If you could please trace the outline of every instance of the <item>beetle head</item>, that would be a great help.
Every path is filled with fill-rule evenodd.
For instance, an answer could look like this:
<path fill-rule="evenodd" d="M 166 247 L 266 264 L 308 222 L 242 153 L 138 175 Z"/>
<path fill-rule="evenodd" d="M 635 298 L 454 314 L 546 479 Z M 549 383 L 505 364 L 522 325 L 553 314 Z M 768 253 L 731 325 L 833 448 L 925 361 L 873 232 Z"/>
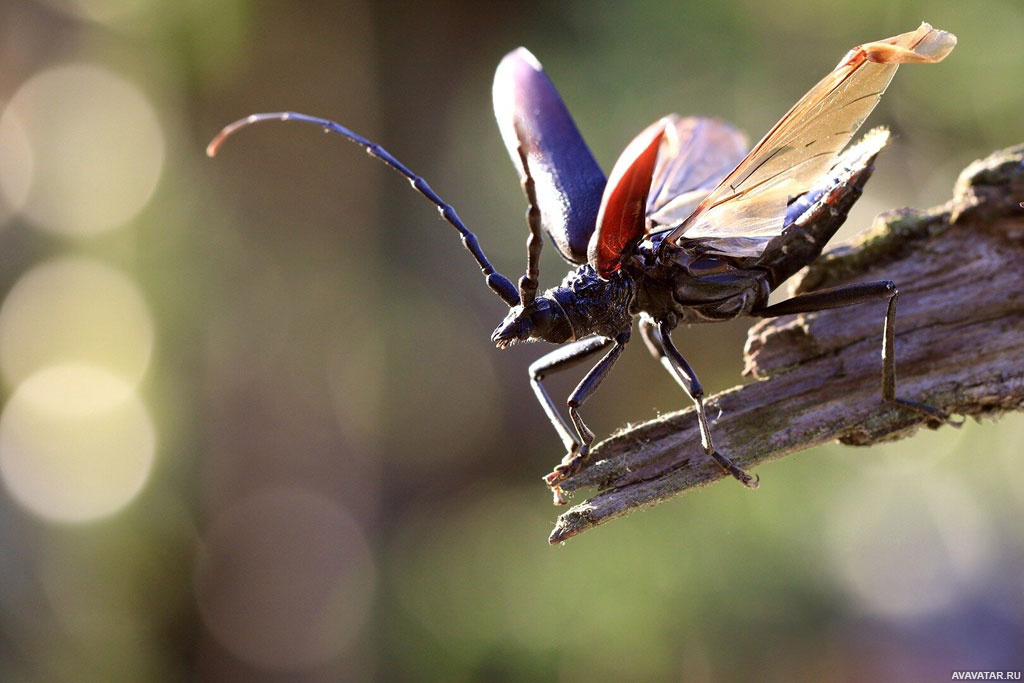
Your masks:
<path fill-rule="evenodd" d="M 540 296 L 525 305 L 517 305 L 511 308 L 503 321 L 494 331 L 491 338 L 499 348 L 506 348 L 518 342 L 543 340 L 554 343 L 562 343 L 572 338 L 572 328 L 561 306 L 549 296 Z"/>

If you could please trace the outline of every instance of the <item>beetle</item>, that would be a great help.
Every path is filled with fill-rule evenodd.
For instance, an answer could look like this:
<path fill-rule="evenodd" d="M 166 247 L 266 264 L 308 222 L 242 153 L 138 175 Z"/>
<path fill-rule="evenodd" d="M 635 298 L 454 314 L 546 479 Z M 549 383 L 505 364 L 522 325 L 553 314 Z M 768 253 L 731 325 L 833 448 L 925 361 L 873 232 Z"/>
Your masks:
<path fill-rule="evenodd" d="M 634 317 L 646 346 L 694 402 L 704 452 L 741 483 L 755 489 L 759 481 L 714 447 L 699 379 L 670 336 L 677 325 L 810 312 L 886 299 L 882 347 L 882 399 L 925 414 L 932 421 L 952 423 L 946 413 L 934 407 L 896 396 L 893 345 L 897 288 L 892 281 L 857 283 L 799 295 L 771 305 L 768 295 L 797 271 L 817 258 L 861 194 L 889 132 L 879 127 L 845 149 L 883 93 L 900 63 L 937 63 L 945 58 L 957 44 L 954 35 L 922 23 L 917 30 L 854 47 L 823 80 L 810 89 L 748 153 L 745 137 L 728 123 L 712 118 L 667 116 L 650 125 L 628 144 L 606 179 L 542 65 L 523 47 L 508 54 L 497 68 L 493 88 L 494 110 L 503 140 L 518 173 L 528 205 L 527 267 L 517 286 L 491 266 L 473 233 L 427 183 L 380 146 L 333 121 L 292 112 L 255 114 L 226 126 L 206 150 L 213 157 L 224 140 L 242 127 L 269 119 L 308 122 L 344 136 L 406 177 L 458 232 L 493 290 L 510 309 L 490 338 L 501 349 L 519 342 L 545 341 L 561 346 L 530 365 L 528 378 L 540 404 L 567 450 L 562 462 L 544 478 L 557 503 L 566 503 L 559 484 L 584 466 L 595 437 L 579 411 L 613 367 L 629 340 Z M 546 376 L 578 364 L 605 351 L 567 399 L 568 422 L 542 385 Z M 575 267 L 559 285 L 538 294 L 542 233 L 546 233 L 563 259 Z"/>

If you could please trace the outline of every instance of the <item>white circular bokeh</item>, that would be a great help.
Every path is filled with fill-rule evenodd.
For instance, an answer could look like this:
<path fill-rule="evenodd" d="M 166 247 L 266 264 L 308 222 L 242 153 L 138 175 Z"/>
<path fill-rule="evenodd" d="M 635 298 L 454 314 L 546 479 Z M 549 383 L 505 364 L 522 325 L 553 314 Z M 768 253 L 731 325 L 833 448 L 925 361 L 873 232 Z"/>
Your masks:
<path fill-rule="evenodd" d="M 29 147 L 32 163 L 0 162 L 0 192 L 7 201 L 42 229 L 63 234 L 90 235 L 120 226 L 134 217 L 151 198 L 160 176 L 164 159 L 164 136 L 152 106 L 138 87 L 105 68 L 81 63 L 47 69 L 33 76 L 18 89 L 0 119 L 0 130 L 11 136 L 19 126 Z"/>
<path fill-rule="evenodd" d="M 147 306 L 137 285 L 122 273 L 97 261 L 80 257 L 64 257 L 37 266 L 22 276 L 7 295 L 0 310 L 0 370 L 9 386 L 14 386 L 36 372 L 51 365 L 72 362 L 84 363 L 107 368 L 129 383 L 137 383 L 146 371 L 154 345 L 154 327 Z"/>
<path fill-rule="evenodd" d="M 134 392 L 133 385 L 101 368 L 73 363 L 50 367 L 31 376 L 19 385 L 0 415 L 0 476 L 13 497 L 29 510 L 47 519 L 66 522 L 86 522 L 113 514 L 129 503 L 143 487 L 152 469 L 156 442 L 155 431 L 147 411 Z"/>

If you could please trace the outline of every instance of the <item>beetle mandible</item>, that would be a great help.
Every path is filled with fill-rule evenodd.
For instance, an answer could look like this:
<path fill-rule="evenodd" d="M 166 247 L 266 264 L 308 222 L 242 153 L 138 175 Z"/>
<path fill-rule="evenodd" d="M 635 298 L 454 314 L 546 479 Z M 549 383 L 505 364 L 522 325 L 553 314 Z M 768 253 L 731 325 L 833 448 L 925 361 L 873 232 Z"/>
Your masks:
<path fill-rule="evenodd" d="M 516 286 L 489 263 L 473 233 L 427 183 L 380 146 L 329 120 L 291 112 L 255 114 L 226 126 L 206 150 L 213 157 L 224 139 L 246 125 L 267 120 L 293 120 L 311 123 L 344 136 L 406 177 L 457 231 L 484 274 L 487 284 L 510 308 L 491 338 L 500 349 L 519 342 L 545 341 L 563 346 L 542 357 L 528 368 L 531 386 L 568 453 L 545 479 L 557 503 L 565 502 L 559 483 L 582 468 L 595 437 L 579 410 L 607 375 L 628 342 L 634 316 L 647 347 L 694 401 L 704 452 L 740 482 L 754 489 L 759 481 L 716 450 L 709 427 L 701 383 L 670 337 L 676 325 L 816 311 L 887 299 L 882 348 L 882 398 L 947 423 L 949 416 L 937 408 L 896 396 L 893 343 L 897 289 L 892 281 L 860 283 L 802 294 L 769 306 L 769 293 L 818 256 L 844 220 L 874 169 L 873 162 L 888 138 L 888 131 L 877 128 L 843 151 L 877 103 L 900 63 L 937 63 L 945 58 L 957 44 L 953 35 L 924 23 L 915 31 L 854 47 L 821 82 L 812 87 L 748 153 L 745 137 L 729 124 L 712 118 L 667 116 L 646 127 L 625 149 L 606 180 L 554 86 L 532 54 L 522 47 L 508 54 L 498 66 L 493 87 L 494 109 L 503 140 L 519 173 L 528 204 L 528 267 Z M 607 350 L 567 399 L 567 422 L 543 386 L 544 378 Z M 539 261 L 545 231 L 562 257 L 575 267 L 558 286 L 539 293 Z"/>

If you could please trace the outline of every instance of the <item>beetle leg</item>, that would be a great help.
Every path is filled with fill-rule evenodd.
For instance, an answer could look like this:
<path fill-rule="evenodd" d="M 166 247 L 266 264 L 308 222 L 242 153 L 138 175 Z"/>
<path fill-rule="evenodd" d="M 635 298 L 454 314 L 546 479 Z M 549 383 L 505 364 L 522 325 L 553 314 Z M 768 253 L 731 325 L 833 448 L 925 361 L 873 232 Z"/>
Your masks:
<path fill-rule="evenodd" d="M 944 411 L 920 402 L 896 397 L 895 387 L 896 381 L 894 343 L 895 310 L 899 292 L 892 280 L 853 284 L 802 294 L 751 313 L 758 317 L 771 317 L 796 313 L 812 312 L 858 304 L 879 299 L 888 299 L 888 304 L 884 323 L 882 353 L 882 397 L 884 401 L 901 405 L 914 410 L 935 421 L 958 427 L 964 422 L 955 420 Z"/>
<path fill-rule="evenodd" d="M 646 346 L 653 357 L 658 360 L 672 378 L 690 395 L 690 387 L 681 375 L 677 373 L 665 351 L 661 333 L 660 333 L 656 324 L 645 318 L 641 318 L 639 327 Z"/>
<path fill-rule="evenodd" d="M 542 381 L 548 374 L 572 368 L 613 343 L 610 338 L 594 336 L 573 342 L 550 352 L 533 363 L 529 368 L 530 383 L 539 402 L 549 420 L 563 442 L 567 453 L 564 460 L 568 461 L 577 454 L 581 443 L 573 433 L 572 429 L 559 412 L 557 407 L 543 386 Z M 557 487 L 553 487 L 557 503 L 564 504 Z"/>
<path fill-rule="evenodd" d="M 556 504 L 564 504 L 565 500 L 558 484 L 581 469 L 589 454 L 589 449 L 595 438 L 594 434 L 584 422 L 579 414 L 578 410 L 594 392 L 607 375 L 622 352 L 629 338 L 629 331 L 618 334 L 614 341 L 614 346 L 585 376 L 571 394 L 567 401 L 569 415 L 576 432 L 575 447 L 569 451 L 561 463 L 543 479 L 553 491 Z M 611 340 L 604 339 L 606 344 Z"/>
<path fill-rule="evenodd" d="M 568 451 L 573 452 L 578 446 L 578 442 L 542 384 L 542 380 L 549 374 L 572 368 L 609 345 L 613 340 L 595 336 L 576 341 L 548 353 L 529 366 L 530 383 L 539 402 Z"/>
<path fill-rule="evenodd" d="M 660 323 L 657 327 L 648 321 L 642 319 L 640 329 L 648 348 L 695 403 L 703 450 L 711 457 L 729 474 L 750 488 L 757 488 L 759 484 L 759 477 L 753 476 L 735 464 L 732 460 L 718 452 L 714 446 L 704 404 L 704 391 L 695 372 L 672 342 L 669 327 L 666 323 Z"/>

